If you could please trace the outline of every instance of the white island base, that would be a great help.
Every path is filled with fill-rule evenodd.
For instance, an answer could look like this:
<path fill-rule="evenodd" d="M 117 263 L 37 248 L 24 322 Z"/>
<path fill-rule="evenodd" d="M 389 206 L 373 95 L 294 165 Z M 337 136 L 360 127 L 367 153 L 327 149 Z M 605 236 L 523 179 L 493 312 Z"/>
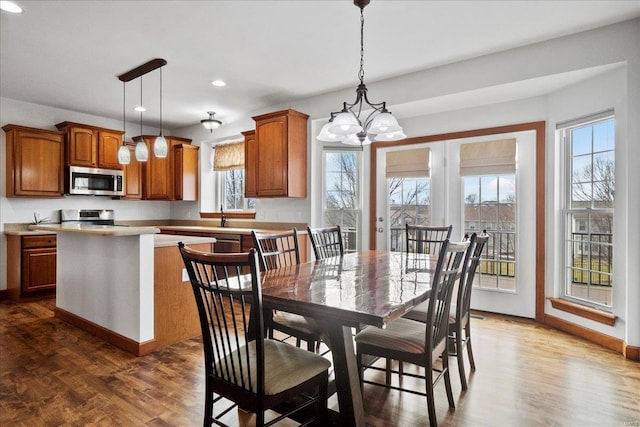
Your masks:
<path fill-rule="evenodd" d="M 183 281 L 182 271 L 183 267 L 177 245 L 177 241 L 183 241 L 197 249 L 210 251 L 216 239 L 185 236 L 154 235 L 160 230 L 153 227 L 76 226 L 71 227 L 48 225 L 37 228 L 57 232 L 57 279 L 55 316 L 91 333 L 135 355 L 143 355 L 177 341 L 199 335 L 200 331 L 198 316 L 190 284 Z M 155 262 L 156 255 L 160 262 Z"/>

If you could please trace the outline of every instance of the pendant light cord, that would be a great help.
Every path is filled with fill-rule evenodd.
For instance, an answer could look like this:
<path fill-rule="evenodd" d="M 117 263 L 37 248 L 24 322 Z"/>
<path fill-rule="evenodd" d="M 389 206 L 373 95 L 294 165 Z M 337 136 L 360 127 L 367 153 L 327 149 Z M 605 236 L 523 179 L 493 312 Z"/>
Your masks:
<path fill-rule="evenodd" d="M 160 135 L 161 137 L 163 133 L 162 124 L 163 124 L 162 119 L 162 87 L 163 89 L 162 82 L 162 67 L 160 67 Z"/>
<path fill-rule="evenodd" d="M 363 13 L 364 7 L 360 8 L 361 13 L 361 17 L 360 19 L 361 23 L 360 40 L 361 41 L 360 46 L 360 67 L 358 75 L 361 85 L 364 81 L 364 41 L 363 43 L 364 35 L 364 17 Z"/>
<path fill-rule="evenodd" d="M 122 141 L 124 146 L 126 134 L 126 82 L 123 81 L 123 136 Z"/>
<path fill-rule="evenodd" d="M 142 75 L 140 78 L 141 85 L 140 86 L 140 105 L 141 109 L 140 114 L 140 130 L 141 140 L 142 138 L 143 131 L 142 122 L 142 112 L 143 114 L 142 107 L 143 94 L 142 90 L 143 86 L 142 85 Z"/>

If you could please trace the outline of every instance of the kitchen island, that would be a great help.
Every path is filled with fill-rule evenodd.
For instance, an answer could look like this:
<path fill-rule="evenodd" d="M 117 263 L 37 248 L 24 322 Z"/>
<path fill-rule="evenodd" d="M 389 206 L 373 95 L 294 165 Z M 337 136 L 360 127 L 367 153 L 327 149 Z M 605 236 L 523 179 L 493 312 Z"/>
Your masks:
<path fill-rule="evenodd" d="M 216 238 L 173 235 L 160 235 L 157 227 L 129 227 L 102 225 L 65 224 L 35 225 L 36 230 L 56 232 L 57 236 L 57 261 L 56 316 L 105 340 L 135 355 L 143 355 L 170 344 L 200 334 L 199 320 L 191 288 L 185 275 L 177 244 L 180 240 L 196 249 L 210 251 Z"/>

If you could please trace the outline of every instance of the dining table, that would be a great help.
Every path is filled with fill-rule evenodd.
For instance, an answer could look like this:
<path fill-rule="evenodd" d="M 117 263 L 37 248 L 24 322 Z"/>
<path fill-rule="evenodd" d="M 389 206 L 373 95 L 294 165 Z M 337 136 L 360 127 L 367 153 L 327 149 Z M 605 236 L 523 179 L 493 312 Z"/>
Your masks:
<path fill-rule="evenodd" d="M 261 273 L 262 300 L 265 308 L 285 311 L 301 315 L 313 320 L 326 332 L 326 342 L 331 351 L 339 410 L 339 424 L 343 426 L 365 426 L 365 414 L 353 338 L 353 328 L 360 328 L 368 325 L 383 328 L 418 304 L 429 298 L 433 274 L 436 268 L 437 256 L 422 254 L 368 250 L 362 250 L 334 257 L 287 266 Z"/>

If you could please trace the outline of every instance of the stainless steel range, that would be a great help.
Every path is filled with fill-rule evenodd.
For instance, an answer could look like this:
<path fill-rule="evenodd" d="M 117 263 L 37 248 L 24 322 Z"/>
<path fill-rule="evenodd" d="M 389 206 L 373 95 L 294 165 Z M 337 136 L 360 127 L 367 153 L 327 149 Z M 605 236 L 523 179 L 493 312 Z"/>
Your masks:
<path fill-rule="evenodd" d="M 115 225 L 115 215 L 114 210 L 106 209 L 101 210 L 83 209 L 61 209 L 60 214 L 61 223 L 64 224 L 74 223 L 92 225 Z"/>

